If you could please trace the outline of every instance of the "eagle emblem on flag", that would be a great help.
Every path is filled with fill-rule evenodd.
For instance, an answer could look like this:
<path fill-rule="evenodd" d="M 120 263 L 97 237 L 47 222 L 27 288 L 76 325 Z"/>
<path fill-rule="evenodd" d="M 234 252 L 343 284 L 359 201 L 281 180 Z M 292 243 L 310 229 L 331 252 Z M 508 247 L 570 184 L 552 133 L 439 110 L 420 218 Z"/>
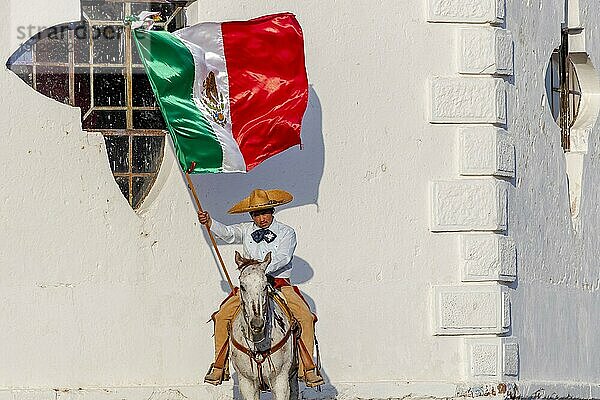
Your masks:
<path fill-rule="evenodd" d="M 203 89 L 201 101 L 210 113 L 214 122 L 224 127 L 227 123 L 227 119 L 225 115 L 225 103 L 223 98 L 223 94 L 219 92 L 216 82 L 216 78 L 214 72 L 210 71 L 203 82 Z"/>
<path fill-rule="evenodd" d="M 301 121 L 308 104 L 308 86 L 304 58 L 304 45 L 301 27 L 292 13 L 281 13 L 261 17 L 246 21 L 231 21 L 219 23 L 201 23 L 170 33 L 140 28 L 133 31 L 133 36 L 175 146 L 182 169 L 188 171 L 194 161 L 194 173 L 247 172 L 268 158 L 300 143 Z"/>

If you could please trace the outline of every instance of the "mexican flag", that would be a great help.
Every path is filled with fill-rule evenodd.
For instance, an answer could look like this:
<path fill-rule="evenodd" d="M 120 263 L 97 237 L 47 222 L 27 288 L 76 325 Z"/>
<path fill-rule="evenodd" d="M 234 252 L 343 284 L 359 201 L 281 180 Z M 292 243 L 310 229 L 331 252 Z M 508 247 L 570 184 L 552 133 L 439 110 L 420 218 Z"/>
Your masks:
<path fill-rule="evenodd" d="M 134 36 L 152 87 L 175 145 L 178 158 L 184 172 L 196 161 L 195 173 L 213 172 L 246 172 L 271 156 L 300 143 L 301 121 L 308 102 L 308 86 L 304 60 L 304 48 L 302 30 L 293 14 L 283 13 L 240 22 L 202 23 L 173 32 L 135 29 Z"/>

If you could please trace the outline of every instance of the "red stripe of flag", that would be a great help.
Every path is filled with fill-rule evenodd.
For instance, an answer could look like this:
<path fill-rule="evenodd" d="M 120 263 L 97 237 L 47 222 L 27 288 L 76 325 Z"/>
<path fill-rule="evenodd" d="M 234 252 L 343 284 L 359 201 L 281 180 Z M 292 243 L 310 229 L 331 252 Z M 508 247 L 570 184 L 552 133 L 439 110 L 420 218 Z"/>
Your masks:
<path fill-rule="evenodd" d="M 248 21 L 222 23 L 222 31 L 229 82 L 229 90 L 233 136 L 239 145 L 249 171 L 254 167 L 267 158 L 301 142 L 300 138 L 301 122 L 308 100 L 308 83 L 305 68 L 303 34 L 300 26 L 293 14 L 286 13 L 266 16 Z"/>

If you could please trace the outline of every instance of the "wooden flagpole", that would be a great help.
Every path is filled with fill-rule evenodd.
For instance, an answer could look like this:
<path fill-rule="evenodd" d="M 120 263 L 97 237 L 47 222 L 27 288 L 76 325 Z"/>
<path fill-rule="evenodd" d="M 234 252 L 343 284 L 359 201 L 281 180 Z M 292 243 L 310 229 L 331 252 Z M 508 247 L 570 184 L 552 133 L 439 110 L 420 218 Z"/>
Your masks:
<path fill-rule="evenodd" d="M 221 267 L 224 273 L 231 290 L 231 291 L 235 290 L 223 260 L 214 237 L 208 226 L 204 225 L 206 229 L 218 258 Z M 196 192 L 194 185 L 191 180 L 190 176 L 190 172 L 195 168 L 197 162 L 192 162 L 191 166 L 186 172 L 186 177 L 188 184 L 196 203 L 199 212 L 204 212 Z"/>

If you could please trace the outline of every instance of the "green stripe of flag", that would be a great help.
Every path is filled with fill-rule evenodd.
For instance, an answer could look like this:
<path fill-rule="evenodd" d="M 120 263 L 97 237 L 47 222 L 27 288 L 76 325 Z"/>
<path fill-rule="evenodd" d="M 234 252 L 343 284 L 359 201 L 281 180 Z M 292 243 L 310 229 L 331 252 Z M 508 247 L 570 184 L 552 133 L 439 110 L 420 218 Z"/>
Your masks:
<path fill-rule="evenodd" d="M 197 164 L 196 169 L 192 172 L 218 172 L 222 170 L 223 154 L 221 146 L 210 124 L 201 113 L 193 99 L 193 89 L 195 74 L 195 66 L 192 54 L 182 41 L 176 36 L 164 31 L 150 31 L 138 29 L 133 32 L 137 45 L 153 90 L 174 143 L 176 149 L 176 153 L 183 170 L 187 170 L 194 160 Z"/>

